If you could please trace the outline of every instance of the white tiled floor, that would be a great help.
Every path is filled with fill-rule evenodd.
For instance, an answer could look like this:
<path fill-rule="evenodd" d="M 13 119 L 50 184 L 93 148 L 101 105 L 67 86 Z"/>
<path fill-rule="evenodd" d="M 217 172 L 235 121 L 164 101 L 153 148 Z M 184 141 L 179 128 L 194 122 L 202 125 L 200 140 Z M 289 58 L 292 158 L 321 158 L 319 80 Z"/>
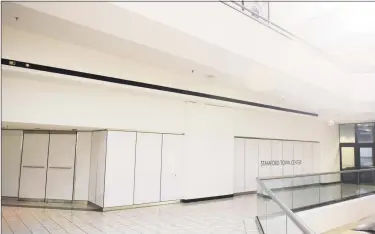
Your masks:
<path fill-rule="evenodd" d="M 222 234 L 258 233 L 253 219 L 256 215 L 256 195 L 247 195 L 245 196 L 240 196 L 229 199 L 206 202 L 183 204 L 179 203 L 175 204 L 151 207 L 108 212 L 76 211 L 50 209 L 2 207 L 2 234 L 8 234 L 12 233 L 17 234 L 55 234 L 70 233 L 74 234 L 91 233 L 89 234 L 106 233 L 116 234 L 123 233 L 128 234 L 132 233 L 153 234 L 157 233 L 164 234 L 194 233 L 205 234 L 213 233 Z"/>

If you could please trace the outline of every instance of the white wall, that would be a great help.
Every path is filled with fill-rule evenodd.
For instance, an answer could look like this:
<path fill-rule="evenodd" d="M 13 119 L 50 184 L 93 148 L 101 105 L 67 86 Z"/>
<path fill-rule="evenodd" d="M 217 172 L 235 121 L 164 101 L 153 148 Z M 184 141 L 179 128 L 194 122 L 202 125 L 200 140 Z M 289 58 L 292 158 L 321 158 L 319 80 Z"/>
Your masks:
<path fill-rule="evenodd" d="M 74 200 L 81 200 L 85 201 L 88 200 L 89 185 L 90 173 L 90 164 L 91 148 L 91 144 L 92 132 L 77 132 L 76 153 L 75 169 L 74 192 Z"/>
<path fill-rule="evenodd" d="M 2 130 L 2 147 L 1 156 L 2 162 L 2 173 L 1 177 L 2 189 L 2 196 L 14 197 L 18 197 L 19 181 L 21 161 L 21 156 L 23 137 L 23 132 L 16 130 Z"/>
<path fill-rule="evenodd" d="M 320 141 L 320 161 L 314 164 L 317 172 L 338 170 L 339 165 L 338 148 L 338 126 L 329 126 L 315 117 L 301 115 L 222 102 L 171 94 L 116 85 L 45 73 L 13 69 L 3 66 L 3 121 L 14 122 L 86 127 L 166 133 L 186 133 L 186 145 L 181 176 L 183 198 L 194 198 L 204 196 L 213 196 L 233 193 L 234 136 L 313 141 Z M 210 93 L 215 92 L 225 96 L 235 93 L 235 91 L 215 86 L 190 81 L 183 75 L 136 63 L 96 51 L 62 42 L 39 35 L 24 32 L 5 27 L 3 47 L 4 57 L 89 72 L 172 86 L 185 86 L 190 89 Z M 96 185 L 104 186 L 104 181 L 95 181 L 94 174 L 98 165 L 100 174 L 104 173 L 103 163 L 102 152 L 98 147 L 104 147 L 94 133 L 91 151 L 89 200 L 95 203 L 103 199 L 102 195 L 104 188 Z M 206 106 L 206 110 L 190 108 L 193 106 Z M 224 107 L 211 106 L 211 104 L 219 105 Z M 196 104 L 187 102 L 194 100 Z"/>

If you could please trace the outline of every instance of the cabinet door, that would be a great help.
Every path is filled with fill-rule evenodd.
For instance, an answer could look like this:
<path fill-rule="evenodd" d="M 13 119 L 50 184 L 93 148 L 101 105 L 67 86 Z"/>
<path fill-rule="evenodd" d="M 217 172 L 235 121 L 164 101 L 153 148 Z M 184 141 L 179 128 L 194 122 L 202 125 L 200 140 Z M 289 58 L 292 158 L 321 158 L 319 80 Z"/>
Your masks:
<path fill-rule="evenodd" d="M 183 135 L 179 135 L 163 134 L 162 145 L 162 169 L 161 178 L 161 201 L 165 201 L 176 200 L 181 199 L 181 193 L 179 177 L 180 169 L 180 164 L 183 151 L 183 141 L 184 137 Z"/>
<path fill-rule="evenodd" d="M 272 176 L 272 169 L 270 165 L 266 165 L 269 163 L 264 163 L 262 167 L 262 161 L 266 162 L 270 162 L 272 160 L 271 147 L 271 141 L 269 140 L 259 140 L 259 166 L 260 164 L 259 173 L 259 177 L 261 178 L 268 177 Z"/>
<path fill-rule="evenodd" d="M 255 139 L 246 139 L 245 142 L 245 191 L 256 191 L 257 189 L 257 184 L 256 179 L 259 175 L 259 170 L 258 172 L 259 166 L 258 158 L 259 156 L 259 140 Z"/>
<path fill-rule="evenodd" d="M 271 143 L 271 157 L 273 162 L 275 162 L 274 165 L 271 166 L 271 176 L 282 176 L 283 172 L 282 159 L 282 141 L 276 140 L 272 140 Z M 284 181 L 282 180 L 272 180 L 271 184 L 272 187 L 270 188 L 280 188 L 284 187 Z"/>
<path fill-rule="evenodd" d="M 134 177 L 135 155 L 136 133 L 134 132 L 108 131 L 107 142 L 106 165 L 105 186 L 104 207 L 110 207 L 130 205 L 133 205 L 134 185 Z"/>
<path fill-rule="evenodd" d="M 240 193 L 245 191 L 245 139 L 241 138 L 235 138 L 234 145 L 234 193 Z"/>
<path fill-rule="evenodd" d="M 49 153 L 48 162 L 46 192 L 46 199 L 72 200 L 73 192 L 74 161 L 75 161 L 76 133 L 65 133 L 61 134 L 51 133 L 50 136 Z"/>
<path fill-rule="evenodd" d="M 283 172 L 283 169 L 281 161 L 282 161 L 282 141 L 277 140 L 273 140 L 272 142 L 271 140 L 271 153 L 272 161 L 274 161 L 277 163 L 271 167 L 271 175 L 274 176 L 282 176 Z"/>
<path fill-rule="evenodd" d="M 134 204 L 140 204 L 158 202 L 160 201 L 160 192 L 161 155 L 161 146 L 162 136 L 161 134 L 145 133 L 137 133 L 136 155 L 135 176 L 134 200 Z"/>
<path fill-rule="evenodd" d="M 22 160 L 21 175 L 19 195 L 20 198 L 41 199 L 45 199 L 45 194 L 46 172 L 48 151 L 49 137 L 49 133 L 25 133 L 24 138 L 22 156 Z"/>
<path fill-rule="evenodd" d="M 20 172 L 21 154 L 22 151 L 23 133 L 21 130 L 2 130 L 2 149 L 1 147 L 2 157 L 1 171 L 2 181 L 1 185 L 2 191 L 2 196 L 14 197 L 18 197 Z"/>
<path fill-rule="evenodd" d="M 303 161 L 303 142 L 294 142 L 294 162 Z M 295 163 L 293 167 L 294 167 L 294 175 L 299 175 L 303 174 L 303 168 L 302 164 L 299 164 Z M 293 186 L 298 186 L 303 185 L 303 178 L 299 177 L 293 179 Z"/>
<path fill-rule="evenodd" d="M 285 163 L 282 167 L 283 169 L 283 176 L 289 176 L 294 175 L 294 167 L 291 163 L 294 157 L 294 142 L 290 141 L 283 141 L 282 144 L 282 158 Z M 293 179 L 291 178 L 289 179 L 283 179 L 282 182 L 284 186 L 284 187 L 288 187 L 292 186 L 293 182 Z"/>

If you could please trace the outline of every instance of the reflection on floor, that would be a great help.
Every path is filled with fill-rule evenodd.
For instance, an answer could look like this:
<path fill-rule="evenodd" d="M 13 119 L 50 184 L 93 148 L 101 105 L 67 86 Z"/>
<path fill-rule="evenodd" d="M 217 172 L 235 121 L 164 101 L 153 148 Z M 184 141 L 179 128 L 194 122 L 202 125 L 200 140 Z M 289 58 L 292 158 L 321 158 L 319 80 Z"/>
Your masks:
<path fill-rule="evenodd" d="M 346 225 L 338 228 L 336 228 L 325 233 L 323 234 L 356 234 L 365 233 L 363 232 L 358 232 L 351 230 L 354 228 L 358 226 L 359 224 L 375 222 L 375 215 L 363 219 L 357 222 L 349 224 Z"/>
<path fill-rule="evenodd" d="M 75 210 L 86 210 L 93 211 L 98 210 L 98 207 L 89 204 L 77 202 L 78 203 L 64 203 L 58 202 L 60 203 L 54 202 L 50 202 L 28 201 L 20 201 L 16 198 L 3 198 L 1 202 L 2 206 L 12 206 L 19 207 L 40 208 L 58 209 Z"/>
<path fill-rule="evenodd" d="M 16 207 L 2 207 L 2 233 L 5 234 L 15 233 L 20 234 L 29 234 L 33 233 L 46 234 L 59 234 L 64 233 L 81 234 L 86 233 L 93 234 L 112 233 L 110 234 L 131 233 L 153 234 L 158 233 L 162 234 L 195 233 L 207 234 L 212 233 L 223 234 L 258 233 L 256 226 L 253 220 L 256 214 L 256 195 L 244 195 L 222 200 L 184 204 L 179 203 L 159 206 L 117 211 L 105 212 L 47 209 Z"/>

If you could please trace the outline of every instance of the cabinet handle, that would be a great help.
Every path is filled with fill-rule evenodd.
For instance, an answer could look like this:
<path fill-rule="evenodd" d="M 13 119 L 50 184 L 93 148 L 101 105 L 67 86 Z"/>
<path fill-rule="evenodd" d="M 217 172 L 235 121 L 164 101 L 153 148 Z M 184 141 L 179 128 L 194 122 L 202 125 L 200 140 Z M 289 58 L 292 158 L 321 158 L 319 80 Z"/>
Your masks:
<path fill-rule="evenodd" d="M 72 167 L 62 167 L 54 166 L 50 166 L 49 169 L 72 169 Z"/>
<path fill-rule="evenodd" d="M 29 165 L 31 166 L 27 165 L 25 165 L 22 167 L 29 168 L 46 168 L 43 166 L 33 166 Z"/>

